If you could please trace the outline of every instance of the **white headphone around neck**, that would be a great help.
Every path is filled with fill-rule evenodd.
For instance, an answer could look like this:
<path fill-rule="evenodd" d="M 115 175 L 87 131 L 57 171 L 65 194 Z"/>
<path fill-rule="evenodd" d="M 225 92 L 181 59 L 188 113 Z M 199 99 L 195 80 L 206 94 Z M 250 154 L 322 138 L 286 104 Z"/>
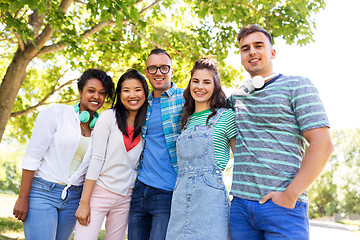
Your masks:
<path fill-rule="evenodd" d="M 266 80 L 276 77 L 279 74 L 277 73 L 273 73 L 273 74 L 264 78 L 261 76 L 257 75 L 252 78 L 247 80 L 240 88 L 241 89 L 245 92 L 247 93 L 251 93 L 252 92 L 256 89 L 258 89 L 264 86 Z"/>

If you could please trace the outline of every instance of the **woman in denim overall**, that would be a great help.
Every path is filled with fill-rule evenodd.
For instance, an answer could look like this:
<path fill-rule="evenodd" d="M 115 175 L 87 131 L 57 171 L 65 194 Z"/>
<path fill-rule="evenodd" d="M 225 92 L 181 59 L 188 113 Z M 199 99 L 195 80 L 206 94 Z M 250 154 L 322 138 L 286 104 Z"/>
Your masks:
<path fill-rule="evenodd" d="M 230 239 L 229 234 L 229 197 L 222 178 L 222 172 L 218 165 L 214 149 L 214 145 L 220 145 L 213 138 L 214 129 L 217 127 L 217 137 L 222 133 L 224 138 L 220 140 L 226 143 L 224 148 L 218 146 L 223 152 L 227 151 L 229 157 L 229 151 L 230 139 L 235 140 L 236 133 L 234 115 L 232 110 L 225 108 L 226 98 L 221 89 L 220 78 L 212 75 L 217 72 L 216 66 L 210 59 L 206 58 L 197 61 L 191 73 L 192 77 L 188 86 L 184 93 L 186 101 L 184 108 L 183 130 L 177 141 L 177 157 L 179 170 L 176 185 L 174 189 L 172 202 L 171 215 L 168 227 L 166 239 L 172 240 L 177 239 L 219 239 L 223 240 Z M 192 99 L 194 106 L 194 110 L 187 110 L 186 107 L 193 104 L 189 100 Z M 206 118 L 206 124 L 198 124 L 204 120 Z M 207 82 L 211 77 L 213 82 Z"/>

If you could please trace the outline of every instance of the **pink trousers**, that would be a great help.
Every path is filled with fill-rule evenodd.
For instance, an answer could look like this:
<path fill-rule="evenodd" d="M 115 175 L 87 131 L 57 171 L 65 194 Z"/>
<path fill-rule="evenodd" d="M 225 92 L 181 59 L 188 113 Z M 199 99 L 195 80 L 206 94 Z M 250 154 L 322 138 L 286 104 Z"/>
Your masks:
<path fill-rule="evenodd" d="M 98 235 L 104 219 L 106 216 L 105 229 L 105 240 L 114 240 L 112 239 L 120 240 L 126 238 L 131 197 L 132 193 L 132 189 L 129 189 L 127 196 L 122 196 L 111 192 L 95 184 L 90 201 L 91 212 L 90 213 L 90 222 L 88 226 L 83 226 L 79 224 L 79 222 L 76 223 L 74 240 L 97 240 Z"/>

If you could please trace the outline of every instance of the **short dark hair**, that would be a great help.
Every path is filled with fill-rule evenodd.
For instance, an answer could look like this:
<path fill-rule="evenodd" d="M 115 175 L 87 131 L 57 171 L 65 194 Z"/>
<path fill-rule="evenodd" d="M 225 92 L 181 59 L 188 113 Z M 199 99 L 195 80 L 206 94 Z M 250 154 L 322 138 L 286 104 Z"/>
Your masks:
<path fill-rule="evenodd" d="M 241 39 L 255 32 L 260 32 L 266 35 L 266 36 L 269 40 L 272 46 L 273 43 L 271 34 L 265 30 L 265 29 L 260 26 L 255 24 L 251 24 L 244 27 L 238 32 L 237 37 L 238 42 L 240 42 Z"/>
<path fill-rule="evenodd" d="M 93 78 L 98 79 L 102 84 L 106 91 L 106 95 L 108 99 L 112 99 L 113 98 L 114 88 L 114 84 L 111 77 L 104 72 L 104 71 L 96 69 L 87 69 L 80 77 L 77 82 L 77 84 L 79 92 L 82 91 L 87 81 Z"/>
<path fill-rule="evenodd" d="M 148 59 L 151 55 L 158 54 L 164 54 L 168 56 L 170 60 L 171 61 L 172 61 L 170 56 L 167 52 L 167 51 L 161 48 L 155 47 L 157 48 L 152 49 L 150 53 L 147 58 Z"/>
<path fill-rule="evenodd" d="M 183 116 L 181 124 L 181 128 L 185 128 L 184 127 L 189 117 L 194 113 L 195 109 L 195 101 L 191 95 L 190 90 L 190 86 L 191 80 L 195 71 L 201 69 L 206 69 L 211 72 L 214 82 L 214 91 L 211 97 L 210 102 L 210 108 L 212 112 L 208 117 L 206 123 L 208 123 L 209 119 L 217 113 L 216 109 L 221 108 L 227 108 L 226 95 L 222 89 L 221 85 L 221 81 L 217 65 L 218 64 L 216 60 L 210 57 L 205 57 L 197 61 L 196 61 L 191 71 L 191 78 L 183 94 L 184 95 L 185 103 L 183 107 Z"/>
<path fill-rule="evenodd" d="M 128 69 L 120 78 L 117 84 L 116 90 L 112 107 L 115 111 L 116 118 L 117 124 L 122 133 L 126 136 L 128 136 L 127 127 L 128 110 L 126 109 L 121 100 L 120 94 L 121 92 L 123 82 L 128 79 L 136 79 L 141 83 L 144 90 L 145 96 L 145 101 L 143 105 L 139 109 L 137 114 L 135 118 L 133 140 L 140 134 L 142 125 L 146 124 L 145 123 L 146 118 L 148 103 L 147 99 L 149 92 L 148 85 L 144 76 L 138 71 L 134 69 Z"/>

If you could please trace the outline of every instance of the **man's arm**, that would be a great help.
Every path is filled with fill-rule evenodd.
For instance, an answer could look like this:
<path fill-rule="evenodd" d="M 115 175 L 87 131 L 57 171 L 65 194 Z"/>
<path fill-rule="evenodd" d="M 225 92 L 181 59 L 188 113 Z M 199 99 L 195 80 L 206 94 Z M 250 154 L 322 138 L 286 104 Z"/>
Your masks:
<path fill-rule="evenodd" d="M 284 192 L 271 192 L 263 197 L 259 202 L 262 204 L 266 202 L 267 200 L 272 199 L 272 201 L 278 205 L 288 208 L 294 208 L 297 200 L 301 193 L 302 193 L 309 187 L 322 171 L 331 154 L 334 149 L 333 145 L 331 141 L 330 133 L 329 128 L 324 127 L 309 130 L 303 133 L 303 135 L 308 142 L 309 146 L 302 161 L 299 171 L 293 180 L 285 190 Z"/>

